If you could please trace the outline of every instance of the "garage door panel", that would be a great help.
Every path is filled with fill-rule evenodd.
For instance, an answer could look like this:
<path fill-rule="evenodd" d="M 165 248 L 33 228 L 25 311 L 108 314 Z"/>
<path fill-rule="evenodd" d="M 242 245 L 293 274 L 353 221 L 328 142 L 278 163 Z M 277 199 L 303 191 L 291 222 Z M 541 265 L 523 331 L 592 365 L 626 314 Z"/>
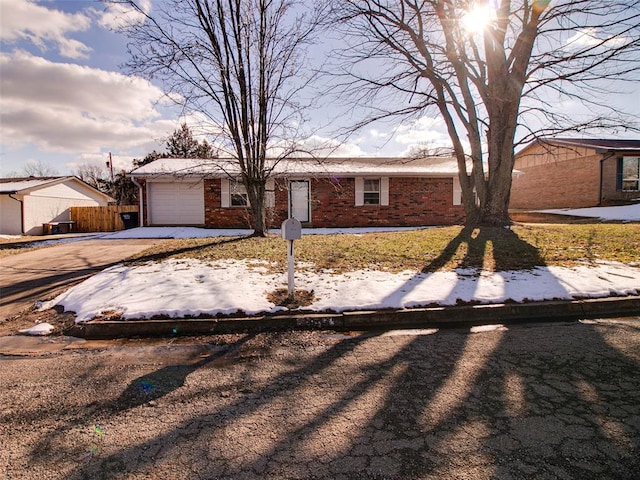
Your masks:
<path fill-rule="evenodd" d="M 169 183 L 159 182 L 149 184 L 150 224 L 155 225 L 204 225 L 204 191 L 202 182 L 175 182 Z"/>

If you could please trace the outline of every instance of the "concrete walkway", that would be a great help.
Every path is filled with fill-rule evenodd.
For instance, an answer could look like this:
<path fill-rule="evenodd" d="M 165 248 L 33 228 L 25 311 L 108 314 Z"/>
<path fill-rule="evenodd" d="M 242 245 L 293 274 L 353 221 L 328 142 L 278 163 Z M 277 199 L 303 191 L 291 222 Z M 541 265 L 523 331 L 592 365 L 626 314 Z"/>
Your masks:
<path fill-rule="evenodd" d="M 56 245 L 0 258 L 0 322 L 10 318 L 29 308 L 37 301 L 51 298 L 92 275 L 162 241 L 157 239 L 142 239 L 122 240 L 90 239 Z"/>

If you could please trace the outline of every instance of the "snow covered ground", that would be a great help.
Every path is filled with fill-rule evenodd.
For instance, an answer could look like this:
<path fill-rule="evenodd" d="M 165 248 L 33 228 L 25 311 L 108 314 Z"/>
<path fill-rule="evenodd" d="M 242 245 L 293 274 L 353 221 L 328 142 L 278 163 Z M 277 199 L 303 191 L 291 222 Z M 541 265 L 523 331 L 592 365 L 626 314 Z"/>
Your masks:
<path fill-rule="evenodd" d="M 501 303 L 507 300 L 527 301 L 640 294 L 640 268 L 619 264 L 601 264 L 596 266 L 562 267 L 541 267 L 526 271 L 511 271 L 492 273 L 460 269 L 452 272 L 420 273 L 411 272 L 393 273 L 365 270 L 339 274 L 298 271 L 296 275 L 296 289 L 314 290 L 315 300 L 307 309 L 315 311 L 331 310 L 336 311 L 413 307 L 431 305 L 453 305 L 459 302 Z M 188 315 L 277 312 L 285 309 L 267 301 L 267 294 L 288 285 L 286 275 L 269 273 L 262 267 L 243 261 L 226 261 L 209 264 L 194 260 L 172 260 L 135 266 L 117 266 L 107 269 L 61 295 L 44 307 L 50 307 L 57 304 L 77 313 L 77 322 L 88 321 L 99 315 L 116 313 L 124 318 L 146 318 L 160 314 L 176 317 Z"/>
<path fill-rule="evenodd" d="M 518 302 L 559 299 L 590 298 L 626 295 L 640 295 L 640 266 L 615 263 L 601 263 L 570 268 L 549 266 L 524 271 L 486 272 L 459 269 L 451 272 L 420 273 L 412 272 L 394 273 L 366 270 L 337 274 L 329 272 L 319 273 L 300 268 L 296 271 L 296 289 L 313 290 L 315 301 L 305 309 L 315 311 L 331 310 L 336 311 L 405 308 L 430 305 L 454 305 L 460 302 L 501 303 L 509 300 Z M 44 306 L 63 305 L 67 311 L 76 311 L 78 322 L 88 321 L 100 315 L 120 315 L 124 318 L 147 318 L 159 314 L 175 317 L 189 315 L 244 314 L 273 313 L 284 310 L 267 300 L 268 293 L 287 286 L 286 274 L 269 273 L 263 266 L 247 261 L 228 261 L 209 263 L 192 260 L 171 260 L 134 266 L 120 265 L 107 269 L 64 293 Z M 213 230 L 185 227 L 134 228 L 106 235 L 102 238 L 192 238 L 218 236 L 233 236 L 249 234 L 250 230 Z M 599 209 L 564 210 L 556 212 L 571 215 L 582 214 L 602 218 L 632 221 L 640 219 L 640 205 Z M 399 229 L 304 229 L 303 234 L 355 234 Z"/>
<path fill-rule="evenodd" d="M 640 221 L 640 203 L 639 204 L 610 207 L 598 207 L 574 209 L 561 209 L 541 210 L 540 212 L 545 213 L 569 215 L 574 216 L 598 218 L 604 220 L 638 221 Z"/>

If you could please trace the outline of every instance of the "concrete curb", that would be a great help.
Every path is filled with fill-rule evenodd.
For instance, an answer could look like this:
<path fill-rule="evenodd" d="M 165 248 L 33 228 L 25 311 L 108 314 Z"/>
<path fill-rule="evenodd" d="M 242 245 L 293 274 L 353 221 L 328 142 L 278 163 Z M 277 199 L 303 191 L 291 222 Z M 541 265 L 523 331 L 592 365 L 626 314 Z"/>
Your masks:
<path fill-rule="evenodd" d="M 222 334 L 269 331 L 300 330 L 357 330 L 417 328 L 493 324 L 538 321 L 552 321 L 631 316 L 640 315 L 640 296 L 563 301 L 455 306 L 394 310 L 360 311 L 337 313 L 297 313 L 236 318 L 145 320 L 117 321 L 94 321 L 76 325 L 64 334 L 89 339 L 100 339 L 140 337 L 201 335 Z"/>

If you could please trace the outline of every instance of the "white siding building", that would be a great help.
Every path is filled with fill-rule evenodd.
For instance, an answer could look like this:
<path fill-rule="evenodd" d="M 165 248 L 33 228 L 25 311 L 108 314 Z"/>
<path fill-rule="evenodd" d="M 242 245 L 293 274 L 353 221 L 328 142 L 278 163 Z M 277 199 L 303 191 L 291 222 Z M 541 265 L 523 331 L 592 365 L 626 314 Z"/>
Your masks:
<path fill-rule="evenodd" d="M 54 222 L 61 222 L 70 221 L 70 207 L 77 206 L 105 206 L 114 201 L 112 198 L 73 176 L 66 177 L 48 177 L 10 178 L 0 179 L 0 234 L 29 235 L 38 235 L 43 233 L 43 224 Z"/>

